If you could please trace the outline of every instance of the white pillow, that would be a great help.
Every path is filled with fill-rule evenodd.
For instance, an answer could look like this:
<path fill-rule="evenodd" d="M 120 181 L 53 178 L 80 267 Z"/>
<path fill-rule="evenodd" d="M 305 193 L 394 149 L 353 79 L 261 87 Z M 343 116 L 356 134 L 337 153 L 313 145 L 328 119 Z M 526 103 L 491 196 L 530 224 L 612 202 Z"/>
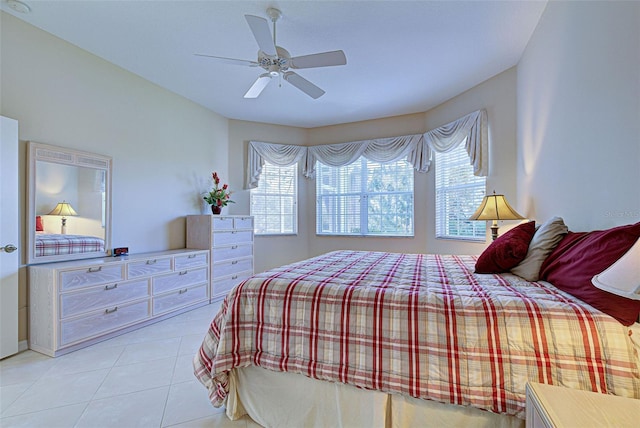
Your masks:
<path fill-rule="evenodd" d="M 529 281 L 538 281 L 540 269 L 543 262 L 568 232 L 568 228 L 561 217 L 553 217 L 538 228 L 531 241 L 525 258 L 518 265 L 511 269 L 511 273 L 515 274 Z"/>

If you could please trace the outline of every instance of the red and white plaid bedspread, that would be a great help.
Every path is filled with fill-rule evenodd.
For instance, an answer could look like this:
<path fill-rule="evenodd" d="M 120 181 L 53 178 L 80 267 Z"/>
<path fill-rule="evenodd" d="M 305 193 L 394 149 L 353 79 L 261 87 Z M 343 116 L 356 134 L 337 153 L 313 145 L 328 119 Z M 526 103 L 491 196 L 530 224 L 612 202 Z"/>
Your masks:
<path fill-rule="evenodd" d="M 640 374 L 627 328 L 612 318 L 599 312 L 543 282 L 530 283 L 512 275 L 489 275 L 473 274 L 476 257 L 338 251 L 255 275 L 230 292 L 212 323 L 194 362 L 195 375 L 208 389 L 213 406 L 223 405 L 228 392 L 228 372 L 233 368 L 254 365 L 272 370 L 299 373 L 313 378 L 355 385 L 360 387 L 478 408 L 524 418 L 526 381 L 532 381 L 630 397 L 640 398 Z"/>
<path fill-rule="evenodd" d="M 46 234 L 36 234 L 36 244 L 35 253 L 37 257 L 70 254 L 76 254 L 90 252 L 101 252 L 105 251 L 105 247 L 104 240 L 97 237 L 80 235 Z"/>

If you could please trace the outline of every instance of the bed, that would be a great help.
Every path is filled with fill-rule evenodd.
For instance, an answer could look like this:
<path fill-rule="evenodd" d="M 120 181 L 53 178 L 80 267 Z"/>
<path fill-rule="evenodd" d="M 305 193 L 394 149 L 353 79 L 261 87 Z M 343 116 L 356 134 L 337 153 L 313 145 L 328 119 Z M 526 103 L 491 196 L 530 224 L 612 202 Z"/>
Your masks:
<path fill-rule="evenodd" d="M 640 362 L 628 326 L 543 280 L 529 281 L 511 273 L 475 273 L 478 256 L 467 256 L 349 251 L 337 251 L 254 275 L 229 292 L 193 360 L 195 374 L 208 390 L 210 400 L 215 407 L 224 405 L 231 420 L 246 414 L 263 426 L 401 426 L 424 425 L 524 426 L 526 382 L 531 381 L 640 399 Z"/>
<path fill-rule="evenodd" d="M 37 257 L 84 253 L 89 252 L 105 252 L 105 244 L 103 239 L 98 237 L 81 235 L 52 234 L 37 232 L 35 238 L 35 256 Z"/>

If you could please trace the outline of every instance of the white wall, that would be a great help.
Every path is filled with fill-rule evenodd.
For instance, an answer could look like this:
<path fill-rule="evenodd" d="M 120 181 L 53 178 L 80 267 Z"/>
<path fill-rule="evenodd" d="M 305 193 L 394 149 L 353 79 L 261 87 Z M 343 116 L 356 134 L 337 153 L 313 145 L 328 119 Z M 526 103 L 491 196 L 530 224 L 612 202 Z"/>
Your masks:
<path fill-rule="evenodd" d="M 562 216 L 571 230 L 592 230 L 640 221 L 640 2 L 549 2 L 518 66 L 518 197 L 524 214 L 544 220 L 556 215 Z"/>
<path fill-rule="evenodd" d="M 0 11 L 1 27 L 1 115 L 19 120 L 21 195 L 25 194 L 25 174 L 26 141 L 30 140 L 108 155 L 113 158 L 112 239 L 113 246 L 127 246 L 135 253 L 185 247 L 185 214 L 200 213 L 201 206 L 199 193 L 206 190 L 211 171 L 216 170 L 226 177 L 228 171 L 228 120 L 185 99 Z M 26 339 L 26 275 L 23 267 L 20 276 L 20 340 Z M 25 223 L 25 201 L 23 196 L 20 205 L 21 231 Z M 26 242 L 23 232 L 21 247 Z"/>

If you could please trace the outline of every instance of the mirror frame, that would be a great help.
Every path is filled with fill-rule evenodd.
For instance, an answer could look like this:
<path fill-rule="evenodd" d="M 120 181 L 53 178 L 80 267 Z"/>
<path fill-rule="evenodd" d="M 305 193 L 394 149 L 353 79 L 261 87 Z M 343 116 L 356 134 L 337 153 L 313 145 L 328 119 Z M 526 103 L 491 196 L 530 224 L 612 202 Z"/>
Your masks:
<path fill-rule="evenodd" d="M 110 256 L 111 247 L 111 192 L 112 158 L 107 156 L 30 141 L 28 142 L 27 177 L 28 196 L 26 213 L 27 235 L 27 264 L 35 264 L 59 261 L 67 261 Z M 36 221 L 36 183 L 37 161 L 95 169 L 105 171 L 105 225 L 104 230 L 105 252 L 97 251 L 82 253 L 47 256 L 36 256 L 35 251 Z"/>

